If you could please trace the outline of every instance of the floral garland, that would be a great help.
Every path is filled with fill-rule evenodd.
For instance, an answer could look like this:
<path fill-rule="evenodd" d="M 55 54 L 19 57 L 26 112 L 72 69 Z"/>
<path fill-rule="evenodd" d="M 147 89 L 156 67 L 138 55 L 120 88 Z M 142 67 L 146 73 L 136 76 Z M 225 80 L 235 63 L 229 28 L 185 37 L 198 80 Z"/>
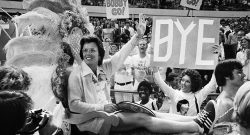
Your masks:
<path fill-rule="evenodd" d="M 75 11 L 65 11 L 62 16 L 62 20 L 59 26 L 59 32 L 62 37 L 68 37 L 71 33 L 73 28 L 77 27 L 82 30 L 83 35 L 88 34 L 90 33 L 88 29 L 84 26 L 88 24 L 88 22 L 83 18 L 82 17 L 80 14 Z"/>
<path fill-rule="evenodd" d="M 57 64 L 58 62 L 58 64 L 53 74 L 52 75 L 51 82 L 52 90 L 55 96 L 58 100 L 57 103 L 61 102 L 63 106 L 65 109 L 65 117 L 68 118 L 69 118 L 70 114 L 70 112 L 68 104 L 68 93 L 67 89 L 68 85 L 68 78 L 71 71 L 67 69 L 69 65 L 70 64 L 68 64 L 72 56 L 69 56 L 73 54 L 67 54 L 70 52 L 64 53 L 66 52 L 62 53 L 58 59 Z M 63 50 L 67 50 L 70 49 L 68 44 L 62 42 L 61 47 Z"/>

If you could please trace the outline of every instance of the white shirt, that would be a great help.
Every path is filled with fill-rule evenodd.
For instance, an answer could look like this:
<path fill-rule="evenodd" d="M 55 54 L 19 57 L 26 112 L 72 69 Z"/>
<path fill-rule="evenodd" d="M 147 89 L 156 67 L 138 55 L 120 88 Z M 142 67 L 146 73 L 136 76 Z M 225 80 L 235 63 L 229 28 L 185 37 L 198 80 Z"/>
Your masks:
<path fill-rule="evenodd" d="M 147 107 L 149 109 L 154 110 L 159 110 L 156 104 L 156 100 L 154 100 L 150 98 L 149 99 L 148 103 L 144 104 L 143 106 Z M 136 103 L 140 104 L 141 102 L 141 100 L 137 102 Z M 154 105 L 154 109 L 153 108 Z"/>
<path fill-rule="evenodd" d="M 187 116 L 193 116 L 197 115 L 197 110 L 195 100 L 195 98 L 196 96 L 199 109 L 202 103 L 211 92 L 216 90 L 216 81 L 214 75 L 208 84 L 202 89 L 195 93 L 190 92 L 188 93 L 183 92 L 179 90 L 176 90 L 170 87 L 162 80 L 159 72 L 158 72 L 154 74 L 155 83 L 163 90 L 164 94 L 165 94 L 170 97 L 171 103 L 170 109 L 170 113 L 179 114 L 181 113 L 177 112 L 177 103 L 181 100 L 186 99 L 189 103 L 189 108 L 187 114 Z"/>

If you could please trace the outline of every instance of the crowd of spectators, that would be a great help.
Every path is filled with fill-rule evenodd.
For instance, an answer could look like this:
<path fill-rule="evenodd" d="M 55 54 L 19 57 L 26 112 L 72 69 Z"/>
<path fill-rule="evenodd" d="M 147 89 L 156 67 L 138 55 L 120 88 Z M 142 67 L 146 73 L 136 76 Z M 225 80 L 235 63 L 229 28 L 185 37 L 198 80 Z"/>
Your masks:
<path fill-rule="evenodd" d="M 245 11 L 250 9 L 250 1 L 248 0 L 203 0 L 200 10 L 212 10 L 229 11 L 233 10 L 236 11 Z M 134 8 L 149 8 L 168 9 L 177 9 L 181 10 L 182 9 L 187 9 L 180 5 L 181 0 L 129 0 L 129 7 Z M 97 6 L 105 6 L 105 1 L 103 0 L 82 0 L 82 4 L 84 5 Z"/>

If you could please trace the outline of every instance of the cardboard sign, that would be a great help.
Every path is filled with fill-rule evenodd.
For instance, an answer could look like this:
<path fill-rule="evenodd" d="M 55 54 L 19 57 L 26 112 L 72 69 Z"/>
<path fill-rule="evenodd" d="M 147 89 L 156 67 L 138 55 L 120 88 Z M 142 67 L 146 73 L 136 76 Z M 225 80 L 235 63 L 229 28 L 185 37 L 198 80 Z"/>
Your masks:
<path fill-rule="evenodd" d="M 186 7 L 194 9 L 199 10 L 202 3 L 202 0 L 181 0 L 181 1 L 180 5 Z"/>
<path fill-rule="evenodd" d="M 201 18 L 195 17 L 197 18 L 185 17 L 154 17 L 153 24 L 153 30 L 152 41 L 151 43 L 154 47 L 154 52 L 153 57 L 151 60 L 151 65 L 154 65 L 180 68 L 203 69 L 213 69 L 217 63 L 217 55 L 213 54 L 212 49 L 212 45 L 218 44 L 219 38 L 219 18 Z"/>
<path fill-rule="evenodd" d="M 106 0 L 106 11 L 107 17 L 108 19 L 121 18 L 129 18 L 129 13 L 128 0 Z"/>

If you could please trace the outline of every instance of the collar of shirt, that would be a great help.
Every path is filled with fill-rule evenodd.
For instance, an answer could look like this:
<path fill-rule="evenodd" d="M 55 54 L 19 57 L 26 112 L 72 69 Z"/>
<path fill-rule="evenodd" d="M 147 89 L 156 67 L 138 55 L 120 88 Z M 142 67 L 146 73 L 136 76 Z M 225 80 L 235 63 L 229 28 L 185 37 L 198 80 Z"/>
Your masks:
<path fill-rule="evenodd" d="M 88 65 L 83 61 L 81 64 L 81 66 L 82 70 L 81 68 L 82 74 L 83 76 L 92 75 L 93 82 L 94 81 L 98 82 L 96 81 L 103 81 L 100 79 L 105 79 L 101 77 L 106 75 L 105 74 L 102 67 L 98 66 L 97 69 L 97 78 L 95 75 Z"/>

